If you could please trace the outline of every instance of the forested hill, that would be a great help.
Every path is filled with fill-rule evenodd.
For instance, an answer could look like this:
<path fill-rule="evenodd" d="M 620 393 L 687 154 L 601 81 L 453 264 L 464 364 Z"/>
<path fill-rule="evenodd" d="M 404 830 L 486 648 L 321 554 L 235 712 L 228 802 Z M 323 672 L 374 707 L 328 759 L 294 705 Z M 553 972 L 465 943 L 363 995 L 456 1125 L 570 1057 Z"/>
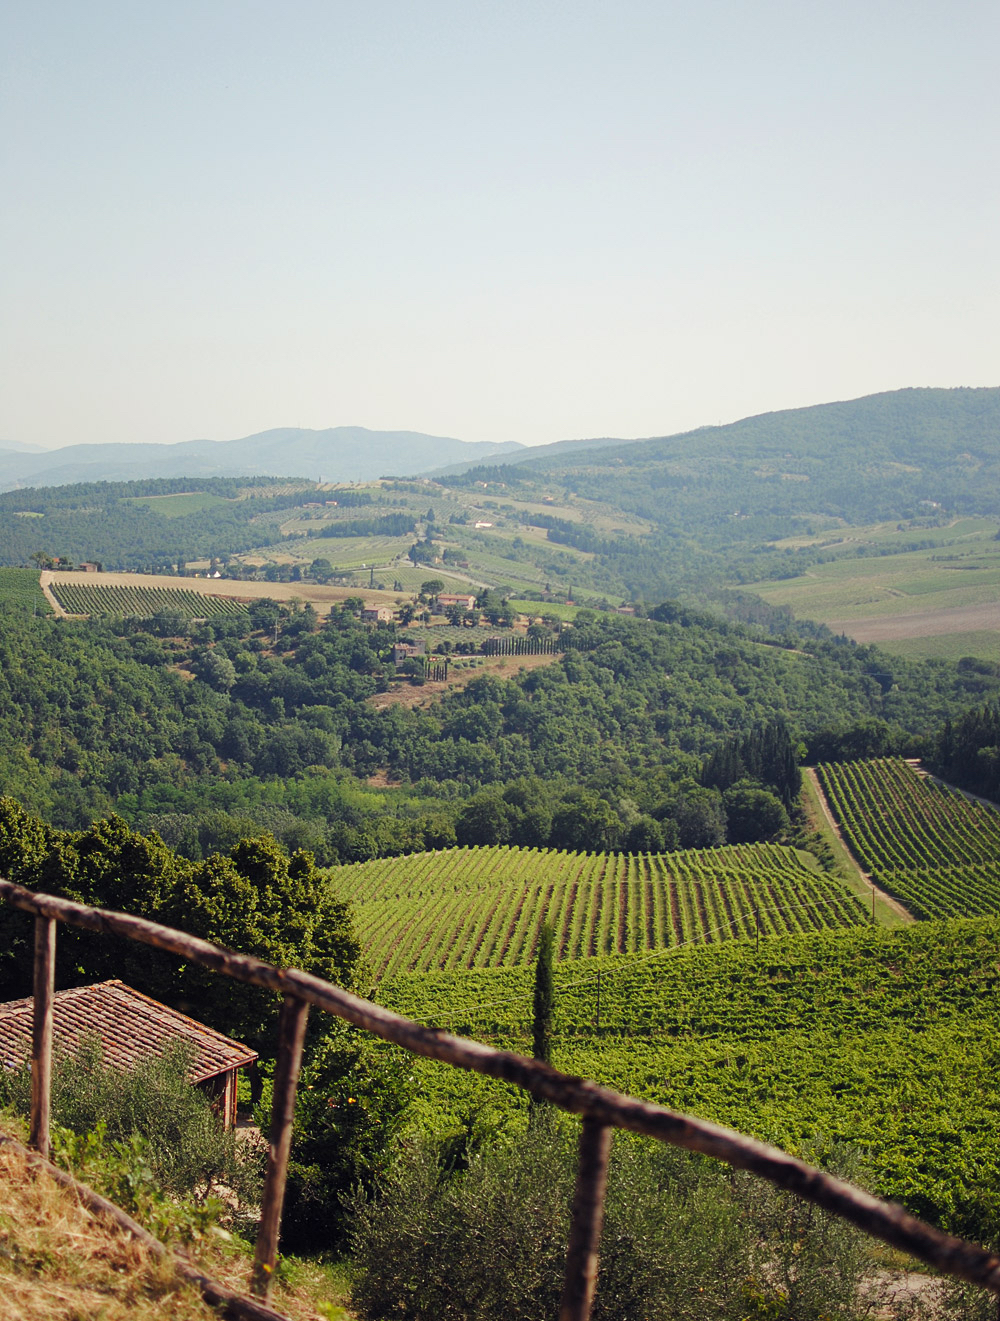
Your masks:
<path fill-rule="evenodd" d="M 581 494 L 620 505 L 660 524 L 692 527 L 723 521 L 811 513 L 831 515 L 855 523 L 912 515 L 924 500 L 961 511 L 1000 512 L 1000 388 L 962 389 L 907 389 L 854 400 L 760 415 L 729 424 L 641 442 L 615 443 L 581 453 L 529 453 L 510 461 L 512 480 L 558 479 Z"/>
<path fill-rule="evenodd" d="M 826 728 L 881 720 L 905 737 L 932 740 L 943 722 L 1000 693 L 995 666 L 976 671 L 894 658 L 845 642 L 802 643 L 797 650 L 768 645 L 744 629 L 669 607 L 659 622 L 580 613 L 555 662 L 506 681 L 485 674 L 428 709 L 378 708 L 367 700 L 386 684 L 396 630 L 388 625 L 368 630 L 349 609 L 334 611 L 322 628 L 314 615 L 257 601 L 247 612 L 192 626 L 188 637 L 158 620 L 74 623 L 0 610 L 0 781 L 7 792 L 55 823 L 78 827 L 114 807 L 173 842 L 217 843 L 218 833 L 199 834 L 201 817 L 218 807 L 250 817 L 250 834 L 268 822 L 327 861 L 452 844 L 470 795 L 520 782 L 532 811 L 546 803 L 552 829 L 562 801 L 585 823 L 589 846 L 617 848 L 630 830 L 672 816 L 684 777 L 695 787 L 705 758 L 727 740 L 782 716 L 794 738 L 814 743 Z M 363 778 L 399 783 L 410 799 L 377 802 Z M 406 820 L 380 834 L 364 818 L 367 812 L 400 812 Z M 557 839 L 547 826 L 542 842 L 578 847 L 569 826 Z M 481 803 L 483 819 L 515 808 Z M 467 821 L 466 841 L 479 840 L 476 822 Z"/>

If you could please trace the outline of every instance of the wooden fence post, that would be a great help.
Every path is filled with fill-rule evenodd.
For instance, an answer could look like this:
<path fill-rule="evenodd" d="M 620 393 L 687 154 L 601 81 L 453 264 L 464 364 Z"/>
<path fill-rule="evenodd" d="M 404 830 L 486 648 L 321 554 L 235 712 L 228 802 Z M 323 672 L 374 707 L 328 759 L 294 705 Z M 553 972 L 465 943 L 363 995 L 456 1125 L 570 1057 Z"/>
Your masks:
<path fill-rule="evenodd" d="M 598 1120 L 585 1115 L 579 1143 L 578 1165 L 559 1321 L 588 1321 L 597 1280 L 598 1254 L 604 1211 L 604 1202 L 612 1129 Z"/>
<path fill-rule="evenodd" d="M 43 1158 L 48 1159 L 50 1147 L 51 1066 L 53 1031 L 54 963 L 55 956 L 56 919 L 37 915 L 35 922 L 32 1037 L 30 1144 Z"/>
<path fill-rule="evenodd" d="M 260 1225 L 256 1242 L 252 1289 L 253 1295 L 266 1301 L 269 1297 L 277 1262 L 280 1225 L 291 1141 L 296 1093 L 309 1004 L 293 994 L 285 994 L 283 1003 L 279 1031 L 279 1045 L 275 1071 L 270 1134 L 270 1145 L 262 1204 Z"/>

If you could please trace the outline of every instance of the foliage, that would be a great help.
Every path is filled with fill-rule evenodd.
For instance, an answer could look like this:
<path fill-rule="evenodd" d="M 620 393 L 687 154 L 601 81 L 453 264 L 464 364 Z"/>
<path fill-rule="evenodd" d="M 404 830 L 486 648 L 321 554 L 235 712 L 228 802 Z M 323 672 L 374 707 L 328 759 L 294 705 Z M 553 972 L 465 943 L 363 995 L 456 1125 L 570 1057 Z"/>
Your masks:
<path fill-rule="evenodd" d="M 760 844 L 659 855 L 584 854 L 504 847 L 461 849 L 337 868 L 328 873 L 329 893 L 352 903 L 359 935 L 373 968 L 382 978 L 406 971 L 520 965 L 534 959 L 543 922 L 553 923 L 557 959 L 577 958 L 615 952 L 655 950 L 689 943 L 738 939 L 761 929 L 765 934 L 854 925 L 868 920 L 865 908 L 838 879 L 816 873 L 809 856 L 783 846 Z"/>
<path fill-rule="evenodd" d="M 190 1198 L 205 1206 L 220 1187 L 244 1210 L 255 1203 L 262 1188 L 263 1152 L 259 1145 L 224 1130 L 206 1095 L 188 1081 L 193 1056 L 189 1043 L 175 1042 L 159 1057 L 150 1056 L 126 1072 L 106 1061 L 99 1038 L 85 1037 L 75 1052 L 54 1055 L 51 1119 L 64 1131 L 56 1149 L 74 1172 L 98 1162 L 100 1148 L 108 1150 L 103 1182 L 112 1181 L 124 1209 L 146 1214 L 172 1197 Z M 18 1069 L 0 1074 L 0 1101 L 28 1114 L 31 1094 L 30 1059 Z"/>
<path fill-rule="evenodd" d="M 324 526 L 319 532 L 318 536 L 336 538 L 376 536 L 383 537 L 397 537 L 414 531 L 414 519 L 412 515 L 400 513 L 345 520 L 337 520 Z"/>
<path fill-rule="evenodd" d="M 337 1020 L 330 1022 L 300 1077 L 282 1231 L 284 1245 L 297 1249 L 342 1248 L 347 1230 L 342 1200 L 357 1188 L 375 1190 L 387 1170 L 394 1142 L 405 1118 L 415 1088 L 411 1060 L 405 1053 Z"/>
<path fill-rule="evenodd" d="M 787 810 L 796 800 L 801 790 L 801 774 L 797 752 L 784 721 L 779 719 L 724 742 L 711 753 L 703 768 L 702 780 L 705 785 L 725 790 L 742 781 L 751 780 L 775 790 Z"/>
<path fill-rule="evenodd" d="M 552 1048 L 552 1024 L 555 1005 L 553 974 L 554 933 L 551 924 L 546 921 L 541 925 L 536 952 L 533 1001 L 532 1049 L 533 1058 L 551 1064 Z"/>
<path fill-rule="evenodd" d="M 190 493 L 191 478 L 83 483 L 58 487 L 28 488 L 0 494 L 0 563 L 25 565 L 40 548 L 75 562 L 96 561 L 108 569 L 167 569 L 180 561 L 225 556 L 248 550 L 270 539 L 264 528 L 273 523 L 272 538 L 278 539 L 283 511 L 302 502 L 307 483 L 288 484 L 281 478 L 198 478 L 199 492 L 219 498 L 179 514 L 175 508 L 160 513 L 153 496 Z"/>
<path fill-rule="evenodd" d="M 929 737 L 946 716 L 959 717 L 971 701 L 962 673 L 915 662 L 885 659 L 870 649 L 820 642 L 792 651 L 754 641 L 745 631 L 678 608 L 658 609 L 665 622 L 586 616 L 562 637 L 563 656 L 505 682 L 484 674 L 425 710 L 368 703 L 392 673 L 393 627 L 364 628 L 349 610 L 336 610 L 319 629 L 314 617 L 264 601 L 199 626 L 188 640 L 185 620 L 163 611 L 150 620 L 70 622 L 0 611 L 0 774 L 9 793 L 59 825 L 80 827 L 117 806 L 135 826 L 152 817 L 188 817 L 171 825 L 171 840 L 197 859 L 214 845 L 203 820 L 228 802 L 250 817 L 265 803 L 299 816 L 308 799 L 308 827 L 288 844 L 309 847 L 324 863 L 439 847 L 443 819 L 457 827 L 466 795 L 503 785 L 494 833 L 479 833 L 474 811 L 457 836 L 467 842 L 556 843 L 565 847 L 655 849 L 671 846 L 681 781 L 699 776 L 703 759 L 729 737 L 742 738 L 781 710 L 793 741 L 842 712 L 861 720 L 878 711 Z M 340 791 L 310 781 L 326 770 L 363 779 L 381 770 L 403 785 L 424 784 L 442 801 L 432 810 L 380 806 L 370 821 L 343 809 Z M 707 801 L 689 809 L 689 844 L 724 840 L 725 817 Z M 532 782 L 527 808 L 512 799 L 520 781 Z M 687 803 L 697 802 L 693 784 L 683 790 Z"/>
<path fill-rule="evenodd" d="M 148 839 L 130 830 L 119 817 L 99 822 L 86 831 L 66 832 L 45 827 L 8 799 L 0 799 L 0 858 L 9 864 L 8 876 L 19 883 L 86 904 L 135 913 L 281 966 L 296 966 L 339 984 L 352 985 L 360 953 L 347 906 L 325 893 L 311 855 L 299 851 L 289 859 L 270 836 L 241 840 L 230 852 L 193 865 L 175 854 L 154 836 Z M 266 1058 L 273 1051 L 280 996 L 177 961 L 139 944 L 66 927 L 57 945 L 57 978 L 62 986 L 115 976 L 167 1003 L 197 1004 L 199 1018 L 226 1034 L 241 1039 Z M 0 935 L 5 954 L 0 970 L 7 995 L 29 988 L 32 948 L 28 921 L 5 905 L 0 911 Z"/>
<path fill-rule="evenodd" d="M 981 707 L 966 713 L 953 722 L 948 720 L 940 734 L 934 754 L 935 766 L 945 778 L 977 793 L 1000 800 L 1000 704 L 988 703 Z M 982 662 L 969 662 L 978 670 L 990 674 L 996 667 Z"/>
<path fill-rule="evenodd" d="M 871 1283 L 871 1256 L 860 1232 L 747 1176 L 676 1151 L 618 1135 L 612 1155 L 605 1224 L 593 1315 L 596 1321 L 699 1321 L 708 1316 L 736 1321 L 852 1321 L 865 1315 L 894 1316 L 885 1286 Z M 397 1167 L 381 1200 L 356 1196 L 355 1259 L 360 1270 L 352 1298 L 362 1317 L 417 1321 L 469 1317 L 525 1321 L 557 1314 L 564 1264 L 576 1156 L 568 1134 L 546 1127 L 512 1143 L 475 1154 L 466 1170 L 447 1173 L 431 1148 L 413 1149 Z"/>

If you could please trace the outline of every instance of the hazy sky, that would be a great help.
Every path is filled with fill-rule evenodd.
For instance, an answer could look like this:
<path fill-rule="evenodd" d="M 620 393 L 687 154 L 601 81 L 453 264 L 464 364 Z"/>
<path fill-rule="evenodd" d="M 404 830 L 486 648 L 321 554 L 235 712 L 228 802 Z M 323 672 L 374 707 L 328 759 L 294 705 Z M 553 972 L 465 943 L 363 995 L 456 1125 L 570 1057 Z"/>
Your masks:
<path fill-rule="evenodd" d="M 662 434 L 764 411 L 914 385 L 1000 385 L 1000 119 L 996 67 L 1000 22 L 997 0 L 740 0 L 575 0 L 404 0 L 165 3 L 25 0 L 5 5 L 2 26 L 0 437 L 49 445 L 92 441 L 226 439 L 275 426 L 359 425 L 535 444 L 575 436 Z"/>

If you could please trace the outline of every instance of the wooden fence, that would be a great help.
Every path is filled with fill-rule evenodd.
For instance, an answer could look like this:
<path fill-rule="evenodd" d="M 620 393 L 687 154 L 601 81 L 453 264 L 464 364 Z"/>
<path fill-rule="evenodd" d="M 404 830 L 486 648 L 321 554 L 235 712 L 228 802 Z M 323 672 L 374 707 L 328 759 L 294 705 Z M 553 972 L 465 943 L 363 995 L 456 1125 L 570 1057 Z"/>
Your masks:
<path fill-rule="evenodd" d="M 319 1008 L 416 1054 L 512 1083 L 583 1120 L 559 1321 L 588 1321 L 596 1280 L 609 1152 L 613 1129 L 620 1128 L 720 1159 L 802 1197 L 943 1272 L 1000 1293 L 1000 1257 L 924 1223 L 904 1211 L 775 1148 L 721 1126 L 632 1098 L 581 1078 L 566 1075 L 546 1064 L 423 1026 L 300 970 L 281 969 L 139 917 L 84 906 L 0 880 L 0 899 L 35 917 L 31 1144 L 44 1159 L 48 1156 L 56 924 L 60 921 L 95 932 L 138 941 L 249 984 L 269 989 L 283 996 L 267 1166 L 251 1291 L 263 1304 L 229 1295 L 223 1302 L 225 1313 L 236 1318 L 274 1318 L 277 1314 L 266 1306 L 274 1274 L 302 1047 L 309 1007 Z"/>

